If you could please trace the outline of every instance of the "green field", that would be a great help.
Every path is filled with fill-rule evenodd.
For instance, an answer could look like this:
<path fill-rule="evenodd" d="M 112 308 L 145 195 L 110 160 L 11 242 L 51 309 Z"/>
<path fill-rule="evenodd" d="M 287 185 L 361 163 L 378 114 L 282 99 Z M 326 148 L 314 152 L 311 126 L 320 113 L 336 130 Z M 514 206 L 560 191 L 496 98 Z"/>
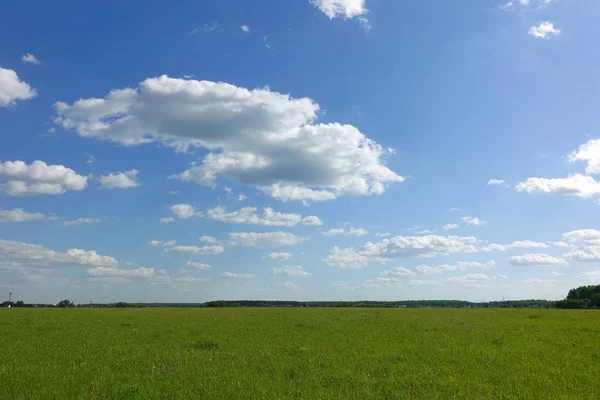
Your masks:
<path fill-rule="evenodd" d="M 407 399 L 600 399 L 600 312 L 592 310 L 473 309 L 318 309 L 295 308 L 173 309 L 0 309 L 0 399 Z"/>

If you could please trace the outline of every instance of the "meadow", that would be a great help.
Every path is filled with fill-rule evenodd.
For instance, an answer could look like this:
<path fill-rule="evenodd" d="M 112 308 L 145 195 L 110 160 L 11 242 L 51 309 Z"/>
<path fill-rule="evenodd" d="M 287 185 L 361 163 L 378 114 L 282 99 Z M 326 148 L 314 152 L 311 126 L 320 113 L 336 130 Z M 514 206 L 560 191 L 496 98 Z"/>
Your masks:
<path fill-rule="evenodd" d="M 0 309 L 0 399 L 503 399 L 600 399 L 600 312 L 593 310 L 478 309 L 217 308 L 100 309 L 17 309 Z"/>

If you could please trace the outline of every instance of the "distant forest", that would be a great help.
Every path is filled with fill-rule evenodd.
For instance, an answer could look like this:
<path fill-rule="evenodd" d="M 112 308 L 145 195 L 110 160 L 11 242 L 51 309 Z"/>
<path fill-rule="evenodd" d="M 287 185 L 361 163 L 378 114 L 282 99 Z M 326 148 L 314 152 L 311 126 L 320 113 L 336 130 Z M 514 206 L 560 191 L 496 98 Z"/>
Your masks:
<path fill-rule="evenodd" d="M 514 300 L 483 302 L 473 302 L 454 300 L 419 300 L 397 301 L 282 301 L 260 300 L 245 300 L 233 301 L 229 300 L 213 301 L 202 303 L 132 303 L 124 302 L 110 303 L 76 304 L 68 300 L 63 300 L 56 304 L 29 304 L 22 301 L 0 303 L 4 307 L 29 307 L 92 308 L 129 308 L 162 307 L 205 308 L 228 307 L 334 307 L 357 308 L 550 308 L 573 309 L 600 309 L 600 284 L 592 286 L 583 286 L 570 290 L 566 298 L 558 301 L 538 300 Z"/>

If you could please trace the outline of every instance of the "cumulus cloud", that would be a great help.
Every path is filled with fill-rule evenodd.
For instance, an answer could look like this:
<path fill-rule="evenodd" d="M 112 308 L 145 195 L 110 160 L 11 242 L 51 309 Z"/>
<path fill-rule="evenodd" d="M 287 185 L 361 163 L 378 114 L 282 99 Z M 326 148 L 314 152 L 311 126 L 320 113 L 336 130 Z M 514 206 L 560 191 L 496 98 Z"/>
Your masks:
<path fill-rule="evenodd" d="M 331 249 L 330 253 L 324 260 L 329 266 L 343 268 L 353 269 L 365 267 L 369 262 L 369 257 L 358 252 L 354 248 L 350 248 L 342 249 L 336 246 Z"/>
<path fill-rule="evenodd" d="M 44 246 L 0 239 L 0 255 L 11 260 L 28 264 L 29 265 L 53 266 L 58 265 L 82 265 L 100 267 L 115 267 L 119 264 L 115 258 L 108 256 L 103 256 L 98 254 L 94 251 L 88 251 L 80 249 L 70 249 L 64 252 L 59 252 L 48 249 Z"/>
<path fill-rule="evenodd" d="M 367 235 L 368 231 L 362 228 L 356 228 L 349 226 L 351 227 L 330 229 L 327 231 L 321 233 L 326 236 L 339 236 L 337 235 L 346 236 L 360 236 Z"/>
<path fill-rule="evenodd" d="M 253 207 L 245 207 L 235 211 L 227 212 L 224 207 L 217 207 L 206 211 L 206 217 L 218 221 L 235 224 L 250 224 L 266 226 L 281 226 L 292 227 L 298 224 L 318 226 L 322 225 L 322 221 L 316 216 L 308 216 L 303 218 L 300 214 L 294 213 L 287 213 L 275 212 L 272 208 L 264 207 L 262 215 L 257 213 L 257 208 Z"/>
<path fill-rule="evenodd" d="M 487 183 L 487 185 L 504 185 L 505 183 L 505 181 L 504 180 L 496 179 L 489 179 Z"/>
<path fill-rule="evenodd" d="M 390 270 L 386 270 L 381 273 L 382 278 L 383 277 L 394 276 L 409 276 L 414 275 L 416 274 L 412 271 L 406 268 L 402 267 L 397 267 L 395 268 Z"/>
<path fill-rule="evenodd" d="M 250 28 L 248 26 L 244 24 L 245 25 L 241 25 L 240 28 L 244 33 L 248 33 L 250 32 Z"/>
<path fill-rule="evenodd" d="M 198 241 L 207 243 L 212 244 L 214 244 L 218 242 L 218 240 L 211 236 L 206 235 L 201 237 L 200 238 L 199 236 Z"/>
<path fill-rule="evenodd" d="M 29 53 L 27 53 L 21 57 L 22 62 L 27 63 L 38 65 L 40 64 L 40 62 L 33 54 Z"/>
<path fill-rule="evenodd" d="M 9 107 L 15 105 L 17 100 L 27 100 L 37 96 L 36 90 L 31 88 L 30 85 L 25 82 L 21 81 L 16 72 L 12 70 L 0 67 L 0 107 Z"/>
<path fill-rule="evenodd" d="M 581 229 L 579 230 L 571 231 L 563 234 L 563 239 L 571 245 L 572 249 L 564 255 L 565 259 L 575 261 L 587 262 L 600 261 L 600 231 L 592 229 Z"/>
<path fill-rule="evenodd" d="M 312 273 L 305 271 L 302 266 L 286 266 L 278 268 L 272 268 L 272 274 L 278 276 L 302 277 L 312 276 Z"/>
<path fill-rule="evenodd" d="M 63 225 L 68 226 L 78 225 L 89 224 L 99 223 L 102 222 L 98 219 L 92 218 L 78 218 L 74 220 L 63 221 Z"/>
<path fill-rule="evenodd" d="M 597 182 L 593 177 L 580 174 L 575 174 L 565 178 L 540 178 L 536 177 L 528 178 L 527 180 L 516 185 L 516 190 L 520 192 L 525 192 L 531 194 L 557 194 L 571 196 L 575 196 L 590 199 L 600 199 L 600 182 Z"/>
<path fill-rule="evenodd" d="M 152 240 L 152 241 L 147 242 L 147 245 L 154 247 L 171 247 L 177 244 L 175 240 L 165 241 Z"/>
<path fill-rule="evenodd" d="M 186 204 L 177 204 L 170 207 L 170 209 L 178 218 L 183 219 L 188 219 L 195 216 L 201 217 L 203 215 L 202 212 L 197 211 L 193 206 Z"/>
<path fill-rule="evenodd" d="M 528 32 L 530 34 L 537 38 L 548 39 L 553 35 L 560 35 L 561 30 L 554 27 L 553 23 L 548 21 L 544 21 L 537 26 L 531 26 Z"/>
<path fill-rule="evenodd" d="M 201 247 L 195 246 L 176 246 L 163 249 L 166 252 L 191 253 L 192 254 L 219 254 L 224 252 L 224 247 L 219 245 L 214 246 L 205 246 Z"/>
<path fill-rule="evenodd" d="M 87 185 L 87 177 L 79 175 L 73 170 L 62 165 L 49 165 L 42 161 L 36 160 L 30 166 L 22 161 L 7 161 L 0 164 L 0 180 L 8 181 L 4 183 L 0 183 L 0 192 L 4 192 L 12 196 L 28 196 L 44 194 L 50 194 L 55 195 L 62 194 L 69 190 L 79 191 L 84 189 Z"/>
<path fill-rule="evenodd" d="M 495 244 L 490 244 L 485 246 L 481 248 L 481 251 L 491 251 L 489 252 L 498 251 L 505 251 L 517 249 L 534 248 L 543 248 L 545 249 L 550 247 L 546 243 L 536 242 L 529 240 L 524 240 L 522 241 L 516 241 L 512 243 L 507 245 Z"/>
<path fill-rule="evenodd" d="M 478 219 L 480 218 L 470 216 L 466 216 L 461 218 L 463 222 L 464 222 L 469 225 L 473 225 L 477 226 L 484 225 L 488 222 Z"/>
<path fill-rule="evenodd" d="M 459 225 L 457 224 L 447 224 L 442 227 L 443 230 L 449 230 L 458 229 L 459 227 Z"/>
<path fill-rule="evenodd" d="M 365 15 L 368 11 L 365 7 L 365 0 L 310 0 L 311 3 L 329 18 L 332 19 L 338 17 L 348 19 Z"/>
<path fill-rule="evenodd" d="M 186 266 L 191 269 L 200 270 L 206 270 L 211 268 L 211 265 L 193 261 L 189 260 L 187 261 L 186 262 Z"/>
<path fill-rule="evenodd" d="M 229 244 L 235 246 L 257 247 L 258 248 L 268 247 L 291 246 L 298 244 L 307 239 L 293 234 L 285 232 L 278 231 L 274 232 L 259 233 L 253 232 L 229 233 Z"/>
<path fill-rule="evenodd" d="M 156 274 L 153 268 L 147 268 L 141 267 L 136 269 L 130 270 L 120 269 L 113 267 L 95 267 L 87 270 L 88 275 L 94 277 L 112 276 L 131 277 L 140 277 L 145 278 L 152 277 Z"/>
<path fill-rule="evenodd" d="M 136 187 L 140 185 L 140 182 L 136 179 L 139 172 L 136 168 L 125 172 L 111 173 L 105 176 L 104 175 L 99 177 L 99 180 L 103 188 L 112 189 L 117 188 L 124 189 Z"/>
<path fill-rule="evenodd" d="M 25 222 L 43 220 L 47 219 L 46 215 L 42 213 L 29 213 L 21 209 L 13 209 L 11 210 L 0 210 L 0 223 L 17 222 Z"/>
<path fill-rule="evenodd" d="M 138 145 L 157 141 L 181 151 L 200 146 L 210 151 L 200 162 L 172 178 L 209 186 L 214 185 L 219 174 L 255 187 L 280 200 L 299 200 L 324 201 L 348 194 L 361 195 L 382 194 L 389 183 L 402 182 L 404 178 L 387 168 L 382 159 L 386 149 L 367 137 L 354 126 L 335 123 L 323 124 L 315 123 L 320 106 L 307 98 L 295 99 L 290 96 L 264 89 L 249 90 L 224 83 L 177 79 L 162 77 L 147 79 L 134 89 L 113 90 L 104 98 L 81 99 L 70 105 L 63 102 L 56 103 L 56 123 L 83 136 L 109 140 L 126 145 Z"/>
<path fill-rule="evenodd" d="M 585 161 L 587 163 L 586 170 L 586 174 L 600 174 L 600 139 L 593 139 L 584 144 L 580 146 L 578 150 L 572 152 L 569 156 L 569 162 L 581 161 Z"/>
<path fill-rule="evenodd" d="M 253 274 L 245 273 L 238 273 L 224 272 L 220 274 L 219 273 L 219 277 L 225 278 L 236 279 L 250 279 L 254 277 L 254 275 Z"/>
<path fill-rule="evenodd" d="M 284 252 L 273 252 L 263 257 L 267 259 L 282 261 L 285 261 L 292 257 L 292 253 Z"/>
<path fill-rule="evenodd" d="M 433 280 L 410 280 L 409 283 L 410 286 L 442 286 L 443 284 L 442 282 Z"/>
<path fill-rule="evenodd" d="M 493 267 L 495 264 L 495 260 L 490 260 L 484 263 L 468 261 L 459 261 L 453 264 L 443 264 L 433 267 L 426 265 L 420 265 L 414 268 L 419 272 L 426 274 L 440 274 L 448 272 L 464 271 L 471 268 L 480 268 L 484 269 Z"/>
<path fill-rule="evenodd" d="M 510 265 L 521 266 L 540 266 L 559 265 L 563 265 L 565 264 L 564 260 L 559 259 L 546 254 L 541 254 L 537 253 L 535 254 L 527 254 L 518 256 L 514 256 L 509 259 Z"/>

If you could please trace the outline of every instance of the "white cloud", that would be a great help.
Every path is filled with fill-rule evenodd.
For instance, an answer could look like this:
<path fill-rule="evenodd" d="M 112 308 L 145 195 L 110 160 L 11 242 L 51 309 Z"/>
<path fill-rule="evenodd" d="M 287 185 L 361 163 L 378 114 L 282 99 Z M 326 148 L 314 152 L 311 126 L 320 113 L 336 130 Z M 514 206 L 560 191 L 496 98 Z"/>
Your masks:
<path fill-rule="evenodd" d="M 500 274 L 499 274 L 492 276 L 492 279 L 497 280 L 507 280 L 509 279 L 508 276 Z"/>
<path fill-rule="evenodd" d="M 21 209 L 14 209 L 10 210 L 0 210 L 0 223 L 15 222 L 27 222 L 32 221 L 43 220 L 48 219 L 46 215 L 42 213 L 29 213 Z"/>
<path fill-rule="evenodd" d="M 425 274 L 439 274 L 447 272 L 464 271 L 471 268 L 480 268 L 484 269 L 493 267 L 495 264 L 495 260 L 490 260 L 484 263 L 468 261 L 459 261 L 453 264 L 442 264 L 435 267 L 424 265 L 420 265 L 414 268 L 418 271 Z"/>
<path fill-rule="evenodd" d="M 442 282 L 433 280 L 410 280 L 409 283 L 410 286 L 442 286 L 443 284 Z"/>
<path fill-rule="evenodd" d="M 310 0 L 310 2 L 328 17 L 331 19 L 338 17 L 348 19 L 366 14 L 368 11 L 365 7 L 365 0 Z"/>
<path fill-rule="evenodd" d="M 531 26 L 528 33 L 535 37 L 544 39 L 547 38 L 549 39 L 551 37 L 548 35 L 556 35 L 560 34 L 561 30 L 554 28 L 553 22 L 545 21 L 536 26 Z"/>
<path fill-rule="evenodd" d="M 390 270 L 386 270 L 381 273 L 381 276 L 385 277 L 390 276 L 409 276 L 414 275 L 416 274 L 412 271 L 406 268 L 402 267 L 397 267 L 395 268 Z"/>
<path fill-rule="evenodd" d="M 322 221 L 317 216 L 308 216 L 303 218 L 300 214 L 294 213 L 287 213 L 275 212 L 272 208 L 264 207 L 262 215 L 257 214 L 257 208 L 253 207 L 245 207 L 235 211 L 227 212 L 224 207 L 215 207 L 217 208 L 207 210 L 205 215 L 209 218 L 218 221 L 235 224 L 250 224 L 266 226 L 281 226 L 292 227 L 298 224 L 307 225 L 322 225 Z"/>
<path fill-rule="evenodd" d="M 214 244 L 218 242 L 218 240 L 211 236 L 209 236 L 205 235 L 205 236 L 200 237 L 199 236 L 198 241 L 207 243 L 212 244 Z"/>
<path fill-rule="evenodd" d="M 574 248 L 564 255 L 565 259 L 584 262 L 589 261 L 600 261 L 600 231 L 592 229 L 582 229 L 580 230 L 571 231 L 563 234 L 563 239 L 573 246 Z"/>
<path fill-rule="evenodd" d="M 20 80 L 16 72 L 12 70 L 0 67 L 0 107 L 6 107 L 13 106 L 17 100 L 27 100 L 37 96 L 36 90 L 31 88 L 29 84 Z"/>
<path fill-rule="evenodd" d="M 46 248 L 40 245 L 30 244 L 14 241 L 9 241 L 0 239 L 0 255 L 5 255 L 8 259 L 20 262 L 26 262 L 30 265 L 39 265 L 43 266 L 58 265 L 83 265 L 105 267 L 116 267 L 118 263 L 114 257 L 98 255 L 95 251 L 88 251 L 80 249 L 70 249 L 64 252 L 58 252 Z"/>
<path fill-rule="evenodd" d="M 561 241 L 554 241 L 556 242 L 552 242 L 552 245 L 556 247 L 569 247 L 569 244 L 565 242 Z"/>
<path fill-rule="evenodd" d="M 181 283 L 186 284 L 192 283 L 207 282 L 211 280 L 208 278 L 190 277 L 192 276 L 183 276 L 185 277 L 180 277 L 172 279 L 171 278 L 171 282 L 177 283 Z"/>
<path fill-rule="evenodd" d="M 577 278 L 582 279 L 589 281 L 590 281 L 591 284 L 596 284 L 600 283 L 600 270 L 592 270 L 594 271 L 590 271 L 584 272 L 577 276 Z"/>
<path fill-rule="evenodd" d="M 201 270 L 206 270 L 211 268 L 211 265 L 193 261 L 189 260 L 187 261 L 186 262 L 186 266 L 192 269 Z"/>
<path fill-rule="evenodd" d="M 584 144 L 579 147 L 579 149 L 573 152 L 569 156 L 569 162 L 582 161 L 587 161 L 586 174 L 600 174 L 600 139 L 593 139 Z"/>
<path fill-rule="evenodd" d="M 131 280 L 124 277 L 88 277 L 87 280 L 91 282 L 95 282 L 107 284 L 127 284 L 131 283 Z"/>
<path fill-rule="evenodd" d="M 255 247 L 259 248 L 266 247 L 292 246 L 302 242 L 307 239 L 293 234 L 285 232 L 278 231 L 274 232 L 259 233 L 253 232 L 229 233 L 230 245 L 238 246 Z"/>
<path fill-rule="evenodd" d="M 340 249 L 339 247 L 335 246 L 331 248 L 330 254 L 324 260 L 328 265 L 334 267 L 354 269 L 359 268 L 365 267 L 369 262 L 369 257 L 366 256 L 357 251 L 353 248 Z"/>
<path fill-rule="evenodd" d="M 487 245 L 481 248 L 481 251 L 505 251 L 517 249 L 534 248 L 543 248 L 545 249 L 550 247 L 546 243 L 536 242 L 529 240 L 525 240 L 521 241 L 516 241 L 508 245 L 492 244 Z"/>
<path fill-rule="evenodd" d="M 202 213 L 197 211 L 196 210 L 193 206 L 186 204 L 177 204 L 172 206 L 171 205 L 170 209 L 178 218 L 183 219 L 188 219 L 194 216 L 198 216 L 198 217 L 202 216 Z"/>
<path fill-rule="evenodd" d="M 87 224 L 91 224 L 98 223 L 102 222 L 98 219 L 92 218 L 78 218 L 74 220 L 65 221 L 62 223 L 66 226 L 69 226 Z"/>
<path fill-rule="evenodd" d="M 250 32 L 250 28 L 246 25 L 241 25 L 240 28 L 243 32 L 248 33 Z"/>
<path fill-rule="evenodd" d="M 516 185 L 516 190 L 520 192 L 526 192 L 530 194 L 558 194 L 570 196 L 575 196 L 583 198 L 597 199 L 600 198 L 600 182 L 597 182 L 593 177 L 580 174 L 575 174 L 565 178 L 539 178 L 535 177 L 529 178 L 527 180 Z"/>
<path fill-rule="evenodd" d="M 469 274 L 457 277 L 454 277 L 446 278 L 447 281 L 452 283 L 465 285 L 469 285 L 476 284 L 478 280 L 479 281 L 484 280 L 491 280 L 491 278 L 485 274 L 477 273 L 479 274 Z"/>
<path fill-rule="evenodd" d="M 156 274 L 153 268 L 147 268 L 141 267 L 136 269 L 130 270 L 119 269 L 114 267 L 95 267 L 87 270 L 88 275 L 96 277 L 109 276 L 136 277 L 140 277 L 145 278 L 152 277 Z"/>
<path fill-rule="evenodd" d="M 384 148 L 367 137 L 353 126 L 335 123 L 315 124 L 320 105 L 307 98 L 298 99 L 266 89 L 249 90 L 224 83 L 177 79 L 162 76 L 145 80 L 135 89 L 112 90 L 104 99 L 93 98 L 79 100 L 70 105 L 62 102 L 56 103 L 56 123 L 85 137 L 96 137 L 127 145 L 138 145 L 156 141 L 182 151 L 192 147 L 200 147 L 210 150 L 200 163 L 175 176 L 176 179 L 212 186 L 220 175 L 251 185 L 280 200 L 301 200 L 324 201 L 348 194 L 359 195 L 382 194 L 389 183 L 401 182 L 405 179 L 383 165 Z"/>
<path fill-rule="evenodd" d="M 27 63 L 39 65 L 40 63 L 39 59 L 36 58 L 33 54 L 29 53 L 27 53 L 21 57 L 22 62 Z"/>
<path fill-rule="evenodd" d="M 96 159 L 92 154 L 86 153 L 85 154 L 87 158 L 87 159 L 85 163 L 87 165 L 93 165 L 96 161 Z"/>
<path fill-rule="evenodd" d="M 554 271 L 552 271 L 551 274 L 553 276 L 562 276 L 565 274 L 560 272 Z"/>
<path fill-rule="evenodd" d="M 514 256 L 509 259 L 510 265 L 535 266 L 558 265 L 563 265 L 565 264 L 564 260 L 561 260 L 546 254 L 527 254 L 518 256 Z"/>
<path fill-rule="evenodd" d="M 160 223 L 163 224 L 168 224 L 174 222 L 174 218 L 172 217 L 162 217 L 164 218 L 160 218 Z"/>
<path fill-rule="evenodd" d="M 375 237 L 387 237 L 391 235 L 391 233 L 387 232 L 383 233 L 375 233 Z"/>
<path fill-rule="evenodd" d="M 281 261 L 285 261 L 292 257 L 292 253 L 284 252 L 273 252 L 264 257 L 264 258 L 268 259 Z"/>
<path fill-rule="evenodd" d="M 4 192 L 12 196 L 27 196 L 43 194 L 51 194 L 55 195 L 64 193 L 68 190 L 73 190 L 77 191 L 82 190 L 87 186 L 87 177 L 79 175 L 73 170 L 62 165 L 49 165 L 42 161 L 37 160 L 30 165 L 22 161 L 7 161 L 0 164 L 0 180 L 6 180 L 6 183 L 0 183 L 0 192 Z"/>
<path fill-rule="evenodd" d="M 504 185 L 505 183 L 505 181 L 504 180 L 496 179 L 489 179 L 487 183 L 487 185 Z"/>
<path fill-rule="evenodd" d="M 278 276 L 303 277 L 312 276 L 312 273 L 305 271 L 302 266 L 286 266 L 278 268 L 272 268 L 272 274 Z"/>
<path fill-rule="evenodd" d="M 147 242 L 147 245 L 154 247 L 171 247 L 177 244 L 175 240 L 165 241 L 152 240 L 152 241 Z"/>
<path fill-rule="evenodd" d="M 176 246 L 163 249 L 166 252 L 177 252 L 181 253 L 202 254 L 219 254 L 224 252 L 224 247 L 219 245 L 214 246 L 205 246 L 201 247 L 195 246 Z"/>
<path fill-rule="evenodd" d="M 558 283 L 560 283 L 560 281 L 551 279 L 550 280 L 538 279 L 528 279 L 520 281 L 521 286 L 522 285 L 538 285 L 549 286 L 553 286 Z"/>
<path fill-rule="evenodd" d="M 103 188 L 111 189 L 118 188 L 123 189 L 136 187 L 140 185 L 139 181 L 137 181 L 138 170 L 133 169 L 125 172 L 111 173 L 105 176 L 104 175 L 99 177 L 99 180 Z"/>
<path fill-rule="evenodd" d="M 250 279 L 254 277 L 254 275 L 253 274 L 245 273 L 238 273 L 224 272 L 220 274 L 219 273 L 219 277 L 225 278 L 238 279 Z"/>
<path fill-rule="evenodd" d="M 239 202 L 240 201 L 245 201 L 243 200 L 247 199 L 247 196 L 243 194 L 239 194 L 237 198 Z"/>
<path fill-rule="evenodd" d="M 329 231 L 321 232 L 326 236 L 336 236 L 340 235 L 347 236 L 360 236 L 367 235 L 368 231 L 362 228 L 356 228 L 349 226 L 351 227 L 343 228 L 338 228 L 327 230 Z"/>
<path fill-rule="evenodd" d="M 442 227 L 443 230 L 449 230 L 458 229 L 459 227 L 459 225 L 457 224 L 447 224 Z"/>
<path fill-rule="evenodd" d="M 469 225 L 473 225 L 477 226 L 484 225 L 488 222 L 478 219 L 480 218 L 470 216 L 466 216 L 461 218 L 462 221 Z"/>
<path fill-rule="evenodd" d="M 348 283 L 344 281 L 334 281 L 332 285 L 333 287 L 342 288 L 346 288 L 348 287 Z"/>

